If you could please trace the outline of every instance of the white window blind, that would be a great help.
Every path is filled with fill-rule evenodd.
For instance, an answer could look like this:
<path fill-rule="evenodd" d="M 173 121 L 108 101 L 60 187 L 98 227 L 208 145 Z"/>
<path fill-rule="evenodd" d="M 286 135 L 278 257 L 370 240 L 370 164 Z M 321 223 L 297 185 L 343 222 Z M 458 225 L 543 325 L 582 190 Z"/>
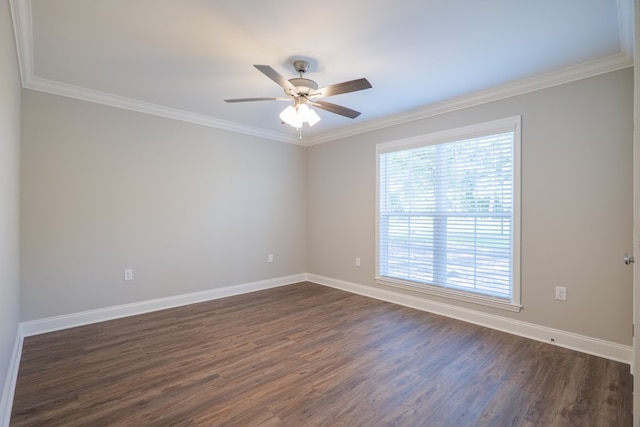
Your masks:
<path fill-rule="evenodd" d="M 514 221 L 516 192 L 515 167 L 516 125 L 505 131 L 504 123 L 500 122 L 499 130 L 475 131 L 472 137 L 457 138 L 454 131 L 449 139 L 416 143 L 394 149 L 393 145 L 378 153 L 378 277 L 414 287 L 429 286 L 514 302 L 514 278 L 519 269 L 514 268 L 516 243 Z M 465 128 L 463 134 L 468 134 L 471 129 Z"/>

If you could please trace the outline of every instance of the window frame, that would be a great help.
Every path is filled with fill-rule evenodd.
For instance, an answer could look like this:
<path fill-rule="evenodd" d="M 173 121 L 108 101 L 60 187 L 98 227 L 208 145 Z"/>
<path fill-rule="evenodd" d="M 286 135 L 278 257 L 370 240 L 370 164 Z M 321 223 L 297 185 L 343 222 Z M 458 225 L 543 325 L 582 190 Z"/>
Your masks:
<path fill-rule="evenodd" d="M 376 145 L 376 177 L 375 250 L 375 283 L 382 285 L 405 289 L 418 292 L 515 312 L 519 312 L 522 308 L 521 301 L 521 282 L 520 278 L 521 252 L 521 115 L 506 118 L 408 138 L 381 143 Z M 380 275 L 380 159 L 382 154 L 427 146 L 460 141 L 477 137 L 492 135 L 513 131 L 513 151 L 512 156 L 513 178 L 513 194 L 511 244 L 512 269 L 511 286 L 511 300 L 457 289 L 446 288 L 440 285 L 420 283 L 401 279 L 387 277 Z"/>

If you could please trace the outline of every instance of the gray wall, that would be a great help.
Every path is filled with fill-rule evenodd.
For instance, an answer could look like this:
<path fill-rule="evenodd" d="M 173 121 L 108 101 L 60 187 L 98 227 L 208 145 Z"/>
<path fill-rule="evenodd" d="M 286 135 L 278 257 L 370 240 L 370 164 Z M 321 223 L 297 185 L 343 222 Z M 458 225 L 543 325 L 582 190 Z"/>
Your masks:
<path fill-rule="evenodd" d="M 20 319 L 19 280 L 19 184 L 20 122 L 21 88 L 11 19 L 8 0 L 2 0 L 0 4 L 0 397 L 4 386 Z"/>
<path fill-rule="evenodd" d="M 22 257 L 22 320 L 30 320 L 306 272 L 374 287 L 375 144 L 383 142 L 521 114 L 523 127 L 522 174 L 522 312 L 518 314 L 431 297 L 435 300 L 630 346 L 632 269 L 622 264 L 622 255 L 632 249 L 632 69 L 628 69 L 332 142 L 305 148 L 27 90 L 23 94 L 21 253 Z M 568 287 L 568 302 L 556 302 L 553 296 L 556 284 Z M 124 282 L 121 274 L 126 267 L 134 268 L 134 282 Z M 275 263 L 266 263 L 267 253 L 275 253 Z M 362 258 L 362 267 L 354 266 L 355 256 Z"/>
<path fill-rule="evenodd" d="M 633 78 L 632 68 L 381 130 L 311 147 L 309 152 L 308 265 L 310 273 L 374 287 L 375 261 L 375 145 L 379 143 L 522 114 L 522 302 L 525 309 L 517 314 L 430 296 L 426 298 L 626 345 L 631 345 L 632 301 L 632 269 L 622 263 L 623 253 L 632 251 L 632 144 L 633 122 L 632 112 Z M 554 301 L 554 289 L 557 284 L 568 287 L 568 300 L 563 302 Z M 354 258 L 361 257 L 362 267 L 355 267 Z"/>
<path fill-rule="evenodd" d="M 33 91 L 24 90 L 22 112 L 21 257 L 22 320 L 30 320 L 240 284 L 306 272 L 306 149 L 301 147 Z M 134 268 L 134 280 L 124 282 L 124 268 Z M 267 263 L 267 256 L 274 253 L 274 263 Z"/>

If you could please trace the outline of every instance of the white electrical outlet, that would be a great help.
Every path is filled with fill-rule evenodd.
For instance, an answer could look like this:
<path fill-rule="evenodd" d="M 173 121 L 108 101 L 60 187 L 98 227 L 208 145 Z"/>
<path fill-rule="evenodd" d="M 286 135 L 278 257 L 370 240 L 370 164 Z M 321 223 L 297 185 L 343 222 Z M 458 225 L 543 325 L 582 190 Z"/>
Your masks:
<path fill-rule="evenodd" d="M 567 295 L 567 288 L 562 286 L 556 286 L 555 291 L 555 299 L 559 301 L 566 301 Z"/>
<path fill-rule="evenodd" d="M 125 281 L 129 281 L 133 280 L 133 269 L 125 269 L 124 272 L 124 279 Z"/>
<path fill-rule="evenodd" d="M 268 262 L 271 263 L 273 262 L 274 258 L 273 254 L 269 254 L 268 257 Z"/>
<path fill-rule="evenodd" d="M 361 266 L 361 261 L 359 257 L 356 257 L 355 260 L 355 265 L 359 267 Z"/>

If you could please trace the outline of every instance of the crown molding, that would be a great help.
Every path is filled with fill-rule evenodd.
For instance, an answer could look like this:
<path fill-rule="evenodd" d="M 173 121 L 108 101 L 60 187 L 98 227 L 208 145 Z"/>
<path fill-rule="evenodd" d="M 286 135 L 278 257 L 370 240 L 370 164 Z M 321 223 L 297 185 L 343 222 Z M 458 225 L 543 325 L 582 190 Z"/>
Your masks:
<path fill-rule="evenodd" d="M 31 0 L 9 0 L 12 20 L 17 51 L 18 64 L 23 87 L 34 73 L 33 52 L 33 40 L 32 25 Z"/>
<path fill-rule="evenodd" d="M 25 88 L 96 103 L 114 107 L 153 115 L 225 130 L 293 144 L 299 144 L 298 140 L 293 138 L 289 135 L 270 131 L 187 111 L 172 108 L 112 94 L 36 77 L 31 77 L 23 84 Z"/>
<path fill-rule="evenodd" d="M 633 4 L 634 0 L 617 0 L 618 21 L 621 51 L 633 60 L 634 56 L 634 46 L 635 42 L 634 31 L 634 6 Z"/>
<path fill-rule="evenodd" d="M 304 142 L 304 146 L 309 146 L 332 141 L 356 135 L 431 117 L 531 92 L 627 68 L 633 67 L 633 59 L 624 53 L 619 53 L 607 57 L 507 84 L 480 91 L 467 95 L 433 104 L 414 110 L 363 123 L 323 134 L 309 139 Z"/>
<path fill-rule="evenodd" d="M 22 84 L 24 88 L 82 100 L 119 108 L 153 115 L 249 135 L 277 141 L 300 145 L 300 141 L 290 135 L 249 126 L 204 115 L 107 93 L 52 80 L 45 79 L 35 76 L 34 71 L 33 38 L 31 0 L 9 0 L 16 42 L 18 61 Z"/>
<path fill-rule="evenodd" d="M 417 109 L 361 123 L 307 138 L 301 141 L 295 136 L 254 127 L 213 117 L 168 107 L 37 77 L 34 73 L 33 42 L 31 0 L 9 0 L 16 42 L 19 67 L 23 87 L 30 89 L 134 111 L 273 140 L 297 145 L 310 146 L 353 136 L 483 104 L 567 83 L 633 66 L 634 34 L 632 14 L 634 0 L 617 0 L 621 47 L 620 53 L 596 60 L 452 99 L 433 104 Z"/>

